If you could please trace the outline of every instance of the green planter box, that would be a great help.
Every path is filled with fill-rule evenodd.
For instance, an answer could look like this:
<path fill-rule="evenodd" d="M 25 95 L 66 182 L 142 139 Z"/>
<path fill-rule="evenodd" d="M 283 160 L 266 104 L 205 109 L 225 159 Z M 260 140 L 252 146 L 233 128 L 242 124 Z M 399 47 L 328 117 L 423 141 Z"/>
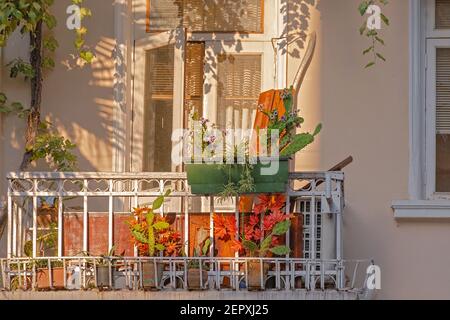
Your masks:
<path fill-rule="evenodd" d="M 192 194 L 205 195 L 212 195 L 220 193 L 229 181 L 228 172 L 229 168 L 225 169 L 223 165 L 217 164 L 204 164 L 185 164 L 188 183 L 191 187 Z M 281 193 L 285 192 L 289 176 L 289 158 L 272 159 L 268 158 L 272 161 L 278 161 L 279 165 L 278 172 L 273 175 L 261 175 L 261 169 L 270 167 L 272 163 L 262 164 L 260 160 L 253 167 L 252 174 L 255 184 L 255 189 L 254 194 L 265 193 Z M 231 164 L 231 181 L 238 184 L 244 166 L 238 164 Z"/>

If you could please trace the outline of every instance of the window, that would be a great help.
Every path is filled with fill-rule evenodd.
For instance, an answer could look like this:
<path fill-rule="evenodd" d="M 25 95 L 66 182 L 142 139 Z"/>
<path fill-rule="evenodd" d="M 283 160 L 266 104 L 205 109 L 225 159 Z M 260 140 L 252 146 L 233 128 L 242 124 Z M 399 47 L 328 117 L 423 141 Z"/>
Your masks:
<path fill-rule="evenodd" d="M 238 32 L 259 33 L 263 33 L 263 14 L 264 0 L 210 0 L 206 1 L 202 0 L 148 0 L 147 5 L 147 32 L 153 32 L 164 31 L 174 29 L 178 27 L 184 27 L 193 32 Z"/>
<path fill-rule="evenodd" d="M 281 1 L 243 0 L 147 0 L 146 29 L 137 23 L 134 27 L 135 43 L 134 54 L 132 146 L 131 161 L 133 171 L 167 172 L 180 171 L 182 167 L 172 163 L 171 133 L 176 129 L 189 127 L 189 115 L 194 111 L 222 128 L 251 129 L 255 118 L 259 94 L 264 91 L 284 86 L 286 74 L 278 71 L 286 68 L 286 53 L 271 42 L 282 33 L 283 25 L 278 21 L 285 21 L 284 17 L 265 19 L 263 12 L 280 12 Z M 136 8 L 135 17 L 141 17 L 141 9 Z"/>
<path fill-rule="evenodd" d="M 426 118 L 426 177 L 426 190 L 429 198 L 439 198 L 450 194 L 450 0 L 436 0 L 429 4 L 427 17 L 429 21 L 426 36 Z"/>
<path fill-rule="evenodd" d="M 261 91 L 261 55 L 247 54 L 249 55 L 220 55 L 218 58 L 219 63 L 218 70 L 218 101 L 217 105 L 218 111 L 217 124 L 222 128 L 236 128 L 245 130 L 252 128 L 256 115 L 258 97 Z"/>

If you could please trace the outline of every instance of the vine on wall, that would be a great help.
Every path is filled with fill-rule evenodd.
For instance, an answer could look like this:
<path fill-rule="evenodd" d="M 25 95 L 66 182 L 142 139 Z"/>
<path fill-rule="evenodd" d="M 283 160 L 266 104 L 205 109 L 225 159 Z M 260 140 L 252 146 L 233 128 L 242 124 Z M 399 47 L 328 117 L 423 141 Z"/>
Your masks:
<path fill-rule="evenodd" d="M 370 55 L 371 57 L 370 61 L 366 64 L 365 69 L 374 66 L 379 61 L 386 61 L 384 55 L 380 52 L 379 47 L 385 45 L 385 43 L 380 32 L 382 25 L 389 26 L 390 22 L 386 15 L 380 10 L 388 4 L 388 0 L 363 0 L 358 7 L 359 13 L 363 16 L 370 14 L 369 18 L 365 20 L 359 31 L 362 36 L 366 36 L 370 41 L 370 46 L 363 51 L 363 55 Z"/>

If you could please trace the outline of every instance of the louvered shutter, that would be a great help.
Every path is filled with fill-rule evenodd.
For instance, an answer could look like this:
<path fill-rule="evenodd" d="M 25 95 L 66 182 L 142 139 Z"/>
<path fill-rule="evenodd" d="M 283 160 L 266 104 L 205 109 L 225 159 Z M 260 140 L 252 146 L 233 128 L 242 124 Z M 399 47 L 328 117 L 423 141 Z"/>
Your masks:
<path fill-rule="evenodd" d="M 435 28 L 438 29 L 450 29 L 450 0 L 435 0 Z"/>
<path fill-rule="evenodd" d="M 263 22 L 264 0 L 178 0 L 174 1 L 162 0 L 148 0 L 149 4 L 147 29 L 151 32 L 173 29 L 182 26 L 186 27 L 189 31 L 198 32 L 238 32 L 259 33 L 263 33 Z"/>
<path fill-rule="evenodd" d="M 203 115 L 203 96 L 204 74 L 204 57 L 205 47 L 203 42 L 188 42 L 186 45 L 185 76 L 185 127 L 187 127 L 188 114 L 193 108 L 199 115 Z"/>
<path fill-rule="evenodd" d="M 450 192 L 450 48 L 437 48 L 436 51 L 436 192 Z"/>
<path fill-rule="evenodd" d="M 436 128 L 438 134 L 450 134 L 450 48 L 437 48 L 436 57 Z"/>
<path fill-rule="evenodd" d="M 247 129 L 251 129 L 256 113 L 257 103 L 261 88 L 262 79 L 261 70 L 261 65 L 262 59 L 261 55 L 254 54 L 244 55 L 235 54 L 233 55 L 220 55 L 218 58 L 218 90 L 217 113 L 217 124 L 223 128 Z"/>

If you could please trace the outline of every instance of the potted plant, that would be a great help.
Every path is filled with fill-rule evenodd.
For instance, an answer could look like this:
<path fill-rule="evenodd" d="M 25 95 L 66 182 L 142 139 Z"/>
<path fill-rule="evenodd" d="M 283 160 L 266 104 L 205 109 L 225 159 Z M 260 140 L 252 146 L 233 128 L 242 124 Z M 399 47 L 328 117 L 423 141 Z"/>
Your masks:
<path fill-rule="evenodd" d="M 209 120 L 203 118 L 199 119 L 197 113 L 192 115 L 192 124 L 190 134 L 190 151 L 193 155 L 184 158 L 187 175 L 187 179 L 193 194 L 219 194 L 223 197 L 236 196 L 240 194 L 251 194 L 284 192 L 289 178 L 289 159 L 296 153 L 312 143 L 321 130 L 321 125 L 317 126 L 313 134 L 305 133 L 297 134 L 296 129 L 304 122 L 303 118 L 298 116 L 298 112 L 292 110 L 293 102 L 292 88 L 281 93 L 285 110 L 285 114 L 279 114 L 278 110 L 265 110 L 262 106 L 258 107 L 258 112 L 269 118 L 266 141 L 260 141 L 260 137 L 251 141 L 245 140 L 237 146 L 230 147 L 225 143 L 227 139 L 223 139 L 227 132 L 218 130 L 217 126 L 210 124 Z M 259 148 L 262 144 L 270 155 L 272 145 L 277 145 L 279 157 L 259 157 Z M 271 174 L 266 173 L 263 169 L 272 166 L 273 162 L 278 162 L 278 171 Z M 272 134 L 278 137 L 277 141 L 272 141 Z M 201 152 L 201 159 L 198 159 L 196 152 Z M 230 163 L 230 158 L 235 159 L 234 163 Z M 242 157 L 238 164 L 238 156 Z M 257 150 L 256 155 L 252 151 Z"/>
<path fill-rule="evenodd" d="M 208 265 L 204 263 L 199 259 L 191 259 L 187 267 L 187 284 L 189 290 L 200 290 L 204 289 L 206 284 L 208 280 L 208 273 L 209 269 Z M 197 244 L 194 249 L 194 257 L 198 258 L 202 257 L 206 257 L 209 251 L 211 243 L 210 237 L 207 233 L 206 229 L 201 228 L 197 231 L 196 240 Z"/>
<path fill-rule="evenodd" d="M 280 244 L 283 237 L 289 229 L 291 224 L 291 216 L 284 213 L 285 201 L 283 195 L 259 195 L 259 204 L 256 204 L 252 213 L 248 219 L 242 219 L 244 224 L 239 239 L 236 239 L 236 222 L 234 217 L 215 216 L 215 231 L 220 240 L 230 241 L 234 249 L 244 256 L 256 259 L 247 259 L 247 276 L 248 290 L 263 290 L 269 269 L 269 265 L 262 259 L 271 255 L 280 256 L 289 254 L 290 248 L 286 245 Z"/>
<path fill-rule="evenodd" d="M 45 258 L 37 258 L 33 260 L 33 262 L 36 268 L 36 285 L 39 290 L 58 289 L 64 289 L 64 279 L 65 277 L 63 261 L 51 261 L 49 266 L 49 260 Z M 50 257 L 55 255 L 57 243 L 57 230 L 56 223 L 51 222 L 48 229 L 40 230 L 38 232 L 38 236 L 36 240 L 39 252 L 41 257 Z M 33 244 L 31 239 L 24 244 L 24 251 L 25 255 L 31 258 L 33 256 L 32 249 Z M 51 284 L 50 281 L 50 275 L 51 277 Z"/>
<path fill-rule="evenodd" d="M 37 269 L 36 272 L 36 283 L 37 289 L 42 290 L 47 290 L 51 289 L 56 290 L 60 290 L 64 289 L 64 279 L 65 277 L 63 261 L 51 261 L 49 269 L 49 263 L 47 259 L 36 259 L 34 263 Z"/>
<path fill-rule="evenodd" d="M 115 250 L 115 246 L 113 246 L 108 253 L 100 255 L 100 259 L 96 259 L 96 284 L 97 288 L 102 289 L 111 289 L 114 284 L 114 278 L 110 275 L 114 273 L 112 262 L 112 258 L 114 255 Z"/>
<path fill-rule="evenodd" d="M 159 257 L 176 255 L 181 250 L 181 237 L 178 233 L 171 229 L 169 224 L 166 219 L 154 212 L 163 205 L 165 198 L 170 195 L 170 189 L 166 194 L 157 198 L 151 206 L 138 208 L 134 208 L 133 216 L 127 222 L 134 242 L 138 249 L 140 257 Z M 156 259 L 144 261 L 141 264 L 142 285 L 144 289 L 157 289 L 161 284 L 164 268 L 164 264 Z"/>

